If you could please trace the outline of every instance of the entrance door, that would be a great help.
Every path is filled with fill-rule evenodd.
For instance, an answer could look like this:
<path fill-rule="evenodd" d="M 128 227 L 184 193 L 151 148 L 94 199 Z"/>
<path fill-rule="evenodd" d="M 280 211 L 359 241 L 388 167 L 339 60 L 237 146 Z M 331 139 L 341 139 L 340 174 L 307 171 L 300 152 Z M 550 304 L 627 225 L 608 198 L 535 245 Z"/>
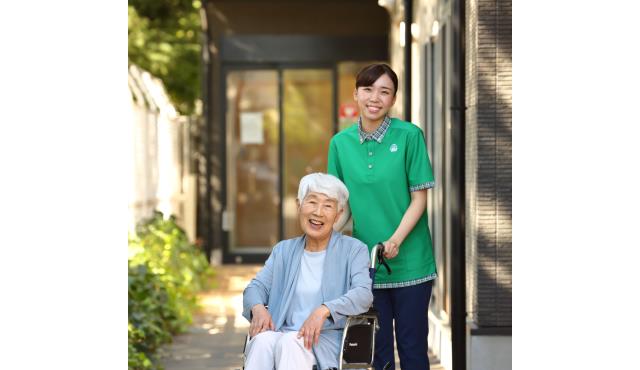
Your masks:
<path fill-rule="evenodd" d="M 289 68 L 277 67 L 270 69 L 254 69 L 228 70 L 225 75 L 226 81 L 226 202 L 223 217 L 223 229 L 226 234 L 225 260 L 238 262 L 263 261 L 275 244 L 280 240 L 301 235 L 297 217 L 296 197 L 300 178 L 309 173 L 326 171 L 326 161 L 329 141 L 335 130 L 336 114 L 334 92 L 335 68 Z"/>

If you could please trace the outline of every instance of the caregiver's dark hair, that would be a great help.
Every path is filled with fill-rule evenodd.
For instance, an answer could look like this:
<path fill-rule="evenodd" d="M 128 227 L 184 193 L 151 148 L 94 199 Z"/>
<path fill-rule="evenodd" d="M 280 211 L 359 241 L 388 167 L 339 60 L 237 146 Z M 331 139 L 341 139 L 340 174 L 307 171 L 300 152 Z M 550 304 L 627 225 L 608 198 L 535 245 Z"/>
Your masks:
<path fill-rule="evenodd" d="M 381 64 L 372 64 L 367 66 L 360 70 L 356 77 L 356 89 L 360 87 L 365 87 L 372 86 L 377 79 L 384 74 L 387 74 L 392 81 L 395 89 L 394 96 L 396 95 L 398 88 L 398 78 L 396 74 L 388 65 L 380 63 Z"/>

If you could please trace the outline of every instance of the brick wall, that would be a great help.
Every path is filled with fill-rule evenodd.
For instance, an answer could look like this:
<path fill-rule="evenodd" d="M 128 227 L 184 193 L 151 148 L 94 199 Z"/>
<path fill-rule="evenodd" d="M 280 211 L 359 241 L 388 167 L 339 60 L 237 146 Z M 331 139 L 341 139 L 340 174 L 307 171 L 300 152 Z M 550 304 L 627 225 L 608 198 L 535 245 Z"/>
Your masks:
<path fill-rule="evenodd" d="M 467 280 L 467 312 L 478 327 L 511 327 L 512 290 L 511 185 L 512 71 L 511 58 L 511 0 L 468 0 L 466 6 L 466 104 L 468 108 L 466 115 L 466 216 Z"/>

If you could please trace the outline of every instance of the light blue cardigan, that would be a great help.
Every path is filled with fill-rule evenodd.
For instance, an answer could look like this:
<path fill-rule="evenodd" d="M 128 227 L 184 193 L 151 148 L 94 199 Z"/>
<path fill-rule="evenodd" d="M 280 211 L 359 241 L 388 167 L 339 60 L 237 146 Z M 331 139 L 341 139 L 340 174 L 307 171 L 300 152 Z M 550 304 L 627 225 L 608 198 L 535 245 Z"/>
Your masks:
<path fill-rule="evenodd" d="M 330 316 L 325 322 L 322 331 L 337 329 L 341 332 L 346 322 L 346 316 L 363 313 L 369 308 L 373 300 L 371 288 L 372 283 L 368 273 L 369 261 L 368 249 L 361 241 L 334 231 L 327 246 L 321 288 L 323 303 L 330 309 Z M 264 266 L 243 292 L 243 316 L 251 321 L 251 307 L 261 303 L 268 306 L 276 331 L 280 330 L 284 323 L 286 314 L 296 288 L 305 241 L 305 236 L 281 241 L 274 247 Z M 315 353 L 319 363 L 328 362 Z M 341 335 L 329 336 L 341 341 Z M 331 364 L 335 361 L 327 359 Z"/>

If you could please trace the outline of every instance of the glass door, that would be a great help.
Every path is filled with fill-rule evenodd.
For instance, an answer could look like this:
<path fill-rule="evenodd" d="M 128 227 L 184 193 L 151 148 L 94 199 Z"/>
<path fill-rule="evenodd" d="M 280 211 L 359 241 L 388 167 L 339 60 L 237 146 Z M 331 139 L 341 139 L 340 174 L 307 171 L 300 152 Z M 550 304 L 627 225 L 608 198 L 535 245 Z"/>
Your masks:
<path fill-rule="evenodd" d="M 264 253 L 280 239 L 280 199 L 279 184 L 280 162 L 279 158 L 280 134 L 280 120 L 278 94 L 278 70 L 240 70 L 227 72 L 226 81 L 226 154 L 227 198 L 225 210 L 223 214 L 223 230 L 228 231 L 228 241 L 231 251 L 247 253 Z"/>
<path fill-rule="evenodd" d="M 334 132 L 334 70 L 327 68 L 275 68 L 259 70 L 229 70 L 226 75 L 226 194 L 225 211 L 223 215 L 223 228 L 228 234 L 226 252 L 236 256 L 235 261 L 243 261 L 243 255 L 266 255 L 278 241 L 302 235 L 298 224 L 296 201 L 298 185 L 301 177 L 311 172 L 325 172 L 329 141 Z"/>

